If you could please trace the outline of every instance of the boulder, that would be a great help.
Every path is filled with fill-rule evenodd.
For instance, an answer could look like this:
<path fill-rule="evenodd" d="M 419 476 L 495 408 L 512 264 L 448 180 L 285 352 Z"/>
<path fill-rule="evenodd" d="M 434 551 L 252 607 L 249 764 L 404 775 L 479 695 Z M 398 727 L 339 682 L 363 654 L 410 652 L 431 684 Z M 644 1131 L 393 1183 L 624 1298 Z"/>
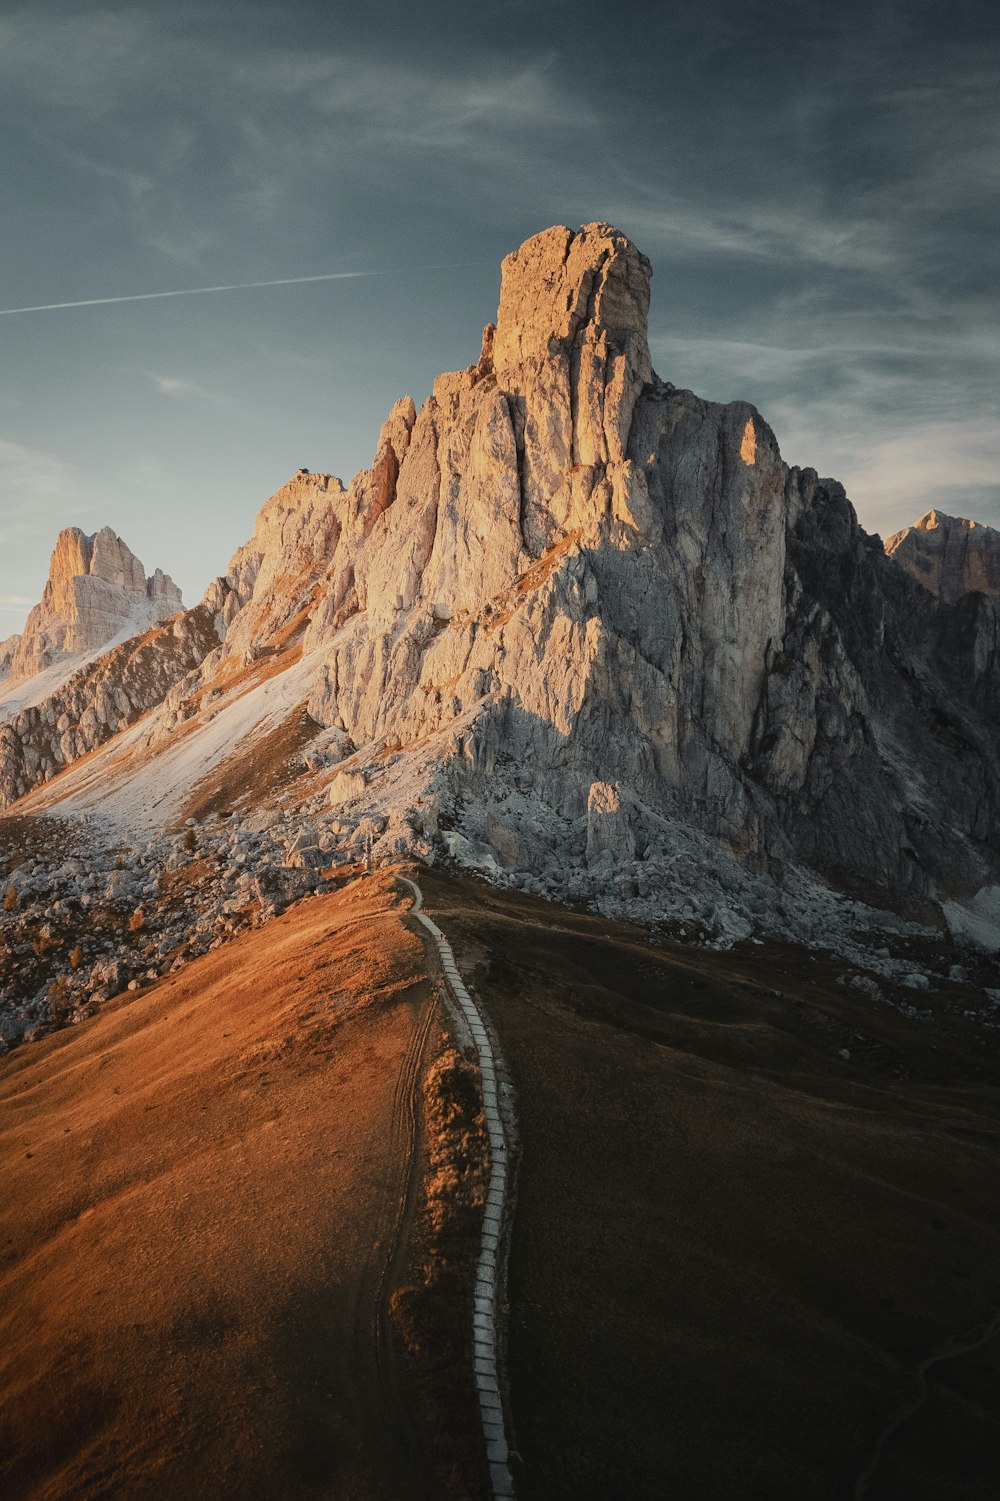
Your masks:
<path fill-rule="evenodd" d="M 601 863 L 614 867 L 633 858 L 635 853 L 635 840 L 617 788 L 600 781 L 592 783 L 588 793 L 586 852 L 587 865 L 592 868 Z"/>

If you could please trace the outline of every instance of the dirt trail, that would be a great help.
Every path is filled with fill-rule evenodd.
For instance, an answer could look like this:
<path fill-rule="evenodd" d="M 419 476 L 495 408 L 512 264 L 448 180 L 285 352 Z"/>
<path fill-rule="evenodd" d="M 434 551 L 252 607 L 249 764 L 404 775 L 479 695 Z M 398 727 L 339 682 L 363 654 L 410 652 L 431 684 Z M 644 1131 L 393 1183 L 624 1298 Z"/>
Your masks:
<path fill-rule="evenodd" d="M 885 1393 L 890 1358 L 940 1346 L 942 1329 L 965 1329 L 997 1296 L 996 1162 L 999 1140 L 993 1079 L 971 1073 L 966 1050 L 887 1007 L 864 1012 L 839 968 L 817 956 L 772 945 L 721 955 L 434 869 L 419 876 L 427 900 L 498 1034 L 516 1092 L 521 1149 L 509 1268 L 507 1351 L 518 1496 L 527 1501 L 658 1501 L 663 1496 L 784 1500 L 850 1494 L 862 1463 L 852 1445 Z M 996 1495 L 996 1342 L 948 1366 L 949 1400 L 934 1400 L 886 1452 L 871 1493 L 923 1501 L 950 1495 L 983 1501 Z"/>
<path fill-rule="evenodd" d="M 506 1501 L 514 1496 L 498 1355 L 498 1324 L 503 1301 L 504 1267 L 510 1216 L 510 1145 L 515 1133 L 513 1102 L 509 1092 L 501 1096 L 497 1071 L 502 1065 L 496 1044 L 491 1040 L 482 1011 L 465 986 L 447 938 L 423 909 L 423 894 L 415 881 L 401 876 L 401 884 L 412 892 L 414 902 L 409 915 L 430 935 L 448 987 L 472 1039 L 477 1054 L 484 1114 L 489 1144 L 490 1168 L 476 1277 L 472 1336 L 474 1374 L 480 1406 L 493 1501 Z"/>
<path fill-rule="evenodd" d="M 927 1375 L 935 1366 L 972 1352 L 992 1342 L 1000 1333 L 1000 1314 L 997 1314 L 985 1329 L 969 1339 L 951 1339 L 940 1349 L 920 1363 L 913 1372 L 917 1390 L 902 1401 L 890 1421 L 878 1436 L 869 1463 L 856 1482 L 852 1501 L 864 1501 L 869 1493 L 869 1487 L 879 1467 L 886 1445 L 893 1434 L 913 1417 L 930 1400 L 931 1390 Z"/>

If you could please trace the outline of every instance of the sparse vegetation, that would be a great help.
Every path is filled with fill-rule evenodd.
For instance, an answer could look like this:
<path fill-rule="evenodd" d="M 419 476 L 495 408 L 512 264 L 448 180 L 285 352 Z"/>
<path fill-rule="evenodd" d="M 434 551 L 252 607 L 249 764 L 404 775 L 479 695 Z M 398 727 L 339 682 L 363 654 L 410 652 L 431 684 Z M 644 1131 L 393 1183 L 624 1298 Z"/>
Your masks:
<path fill-rule="evenodd" d="M 197 854 L 168 861 L 186 835 L 183 827 L 175 841 L 134 850 L 123 843 L 97 852 L 79 846 L 79 829 L 48 818 L 0 818 L 0 1055 L 53 1024 L 49 992 L 55 981 L 64 981 L 72 993 L 72 1005 L 63 1004 L 63 988 L 54 993 L 58 1009 L 76 1021 L 95 1012 L 104 999 L 127 992 L 130 982 L 162 976 L 205 950 L 216 940 L 257 925 L 316 884 L 310 874 L 281 870 L 282 845 L 266 850 L 265 862 L 272 870 L 266 911 L 244 862 L 221 862 L 216 856 L 219 831 L 199 824 L 186 831 L 187 843 L 196 842 Z M 236 895 L 241 899 L 224 917 L 220 909 Z"/>
<path fill-rule="evenodd" d="M 446 1046 L 427 1070 L 423 1082 L 424 1143 L 426 1152 L 422 1206 L 408 1282 L 390 1296 L 390 1315 L 405 1347 L 419 1393 L 426 1432 L 435 1434 L 432 1457 L 439 1474 L 449 1476 L 449 1495 L 475 1494 L 478 1449 L 468 1438 L 478 1429 L 473 1395 L 463 1376 L 470 1364 L 467 1323 L 464 1314 L 466 1290 L 474 1278 L 488 1154 L 476 1068 L 455 1048 Z"/>
<path fill-rule="evenodd" d="M 40 930 L 31 941 L 31 948 L 37 958 L 43 958 L 54 946 L 54 940 L 49 930 L 46 926 Z"/>
<path fill-rule="evenodd" d="M 50 1021 L 58 1027 L 66 1024 L 75 1006 L 75 997 L 71 984 L 66 976 L 60 976 L 50 983 L 47 998 Z"/>

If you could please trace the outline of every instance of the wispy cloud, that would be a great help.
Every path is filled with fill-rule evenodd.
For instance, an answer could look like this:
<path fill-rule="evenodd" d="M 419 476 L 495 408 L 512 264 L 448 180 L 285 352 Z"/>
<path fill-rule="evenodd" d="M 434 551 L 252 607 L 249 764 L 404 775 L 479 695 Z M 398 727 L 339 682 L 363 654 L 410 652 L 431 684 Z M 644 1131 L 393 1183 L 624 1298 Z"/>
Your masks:
<path fill-rule="evenodd" d="M 906 337 L 880 340 L 877 323 L 867 337 L 837 341 L 822 324 L 815 327 L 811 344 L 663 336 L 653 342 L 654 365 L 669 379 L 718 400 L 751 399 L 774 430 L 786 461 L 834 476 L 844 483 L 866 528 L 886 534 L 917 518 L 931 506 L 990 522 L 1000 521 L 1000 435 L 995 384 L 988 376 L 997 363 L 993 336 L 953 330 L 949 338 L 916 328 L 894 330 Z M 941 380 L 941 371 L 949 366 L 983 371 L 975 397 Z M 772 330 L 777 340 L 785 332 L 779 315 Z"/>
<path fill-rule="evenodd" d="M 235 407 L 236 403 L 226 394 L 209 389 L 199 382 L 183 377 L 167 376 L 146 370 L 145 375 L 159 393 L 169 398 L 178 399 L 189 399 L 229 408 Z"/>
<path fill-rule="evenodd" d="M 72 490 L 72 478 L 70 468 L 58 456 L 0 436 L 0 516 L 5 522 L 17 515 L 26 513 L 30 516 L 37 511 L 67 504 Z"/>
<path fill-rule="evenodd" d="M 28 613 L 36 601 L 17 595 L 6 595 L 0 594 L 0 641 L 10 634 L 14 634 L 25 620 Z"/>
<path fill-rule="evenodd" d="M 67 246 L 106 235 L 112 256 L 93 254 L 94 281 L 83 257 L 61 262 L 69 276 L 6 297 L 1 317 L 34 303 L 40 342 L 60 291 L 80 309 L 249 289 L 267 269 L 403 265 L 409 294 L 418 297 L 415 272 L 447 242 L 461 255 L 509 251 L 522 231 L 604 217 L 631 234 L 654 262 L 654 360 L 661 374 L 718 399 L 751 398 L 774 426 L 787 456 L 845 478 L 868 524 L 891 527 L 947 493 L 953 508 L 989 503 L 1000 457 L 995 391 L 1000 388 L 1000 341 L 994 333 L 998 179 L 995 4 L 970 0 L 959 15 L 904 5 L 831 7 L 820 0 L 710 0 L 688 19 L 682 7 L 654 7 L 642 24 L 643 67 L 635 66 L 636 33 L 582 0 L 571 28 L 556 21 L 552 7 L 469 7 L 444 19 L 395 6 L 390 46 L 373 43 L 367 23 L 319 5 L 301 7 L 307 24 L 263 0 L 251 26 L 234 25 L 228 8 L 192 25 L 189 8 L 107 3 L 105 7 L 25 4 L 0 19 L 0 75 L 15 138 L 24 120 L 61 175 L 45 213 L 64 213 Z M 402 385 L 410 381 L 402 299 L 382 327 L 366 314 L 321 345 L 295 328 L 261 321 L 253 336 L 288 347 L 288 370 L 351 366 L 372 383 L 372 350 L 399 347 Z M 190 404 L 232 400 L 247 409 L 256 397 L 206 341 L 199 365 L 182 344 L 119 357 L 143 362 L 145 394 Z M 301 414 L 278 394 L 270 417 L 294 424 Z M 128 294 L 128 289 L 180 282 L 180 291 Z M 158 273 L 159 256 L 190 269 Z M 68 319 L 83 338 L 98 321 Z M 36 178 L 24 170 L 14 187 L 26 193 Z M 454 348 L 441 347 L 441 369 L 455 362 Z M 28 339 L 15 321 L 4 332 Z"/>
<path fill-rule="evenodd" d="M 567 86 L 560 56 L 550 49 L 529 59 L 449 48 L 432 61 L 362 47 L 348 38 L 333 49 L 311 43 L 299 50 L 212 35 L 212 28 L 186 34 L 157 12 L 137 8 L 58 15 L 24 8 L 0 21 L 0 73 L 13 93 L 42 107 L 47 121 L 82 120 L 95 145 L 77 157 L 81 169 L 119 183 L 128 213 L 147 243 L 177 257 L 195 240 L 205 251 L 232 212 L 272 222 L 324 183 L 329 190 L 363 160 L 365 179 L 404 167 L 404 184 L 418 161 L 422 171 L 447 169 L 443 156 L 499 171 L 510 167 L 541 142 L 598 130 L 601 116 L 580 90 Z M 68 160 L 77 149 L 55 146 Z M 66 133 L 50 124 L 49 136 Z"/>
<path fill-rule="evenodd" d="M 790 203 L 723 205 L 681 192 L 666 193 L 622 169 L 620 178 L 631 190 L 629 198 L 617 195 L 608 205 L 609 218 L 628 224 L 630 233 L 641 243 L 672 255 L 696 253 L 743 261 L 759 261 L 777 265 L 887 274 L 893 266 L 893 252 L 885 223 L 859 215 L 852 220 L 818 214 L 815 205 Z"/>
<path fill-rule="evenodd" d="M 990 418 L 915 421 L 889 431 L 877 421 L 859 422 L 851 439 L 834 405 L 823 427 L 816 426 L 814 412 L 797 418 L 788 412 L 788 445 L 790 452 L 821 454 L 827 461 L 824 468 L 843 481 L 867 529 L 886 534 L 914 520 L 934 505 L 947 512 L 994 523 L 1000 520 L 1000 470 L 998 466 L 996 425 Z M 857 422 L 858 413 L 852 406 L 851 417 Z"/>
<path fill-rule="evenodd" d="M 59 456 L 0 436 L 0 557 L 2 561 L 4 593 L 0 597 L 0 611 L 9 616 L 22 615 L 40 597 L 48 557 L 57 532 L 64 526 L 83 521 L 89 508 L 82 502 L 78 477 Z"/>
<path fill-rule="evenodd" d="M 30 607 L 33 602 L 28 597 L 14 594 L 0 594 L 0 608 L 6 608 L 17 609 L 26 607 Z"/>

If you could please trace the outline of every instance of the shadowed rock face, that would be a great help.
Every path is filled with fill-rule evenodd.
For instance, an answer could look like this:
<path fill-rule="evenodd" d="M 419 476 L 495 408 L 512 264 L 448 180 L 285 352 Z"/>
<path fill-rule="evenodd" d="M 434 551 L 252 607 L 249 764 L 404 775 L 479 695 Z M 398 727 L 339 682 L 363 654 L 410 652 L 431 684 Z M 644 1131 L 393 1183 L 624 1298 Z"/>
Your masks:
<path fill-rule="evenodd" d="M 930 592 L 947 603 L 954 604 L 966 594 L 979 593 L 990 599 L 1000 598 L 1000 531 L 970 520 L 952 517 L 932 509 L 912 525 L 888 538 L 884 550 Z"/>
<path fill-rule="evenodd" d="M 22 635 L 5 643 L 8 673 L 16 679 L 25 679 L 71 655 L 83 656 L 104 645 L 130 626 L 135 634 L 183 610 L 182 596 L 173 581 L 158 568 L 148 580 L 140 561 L 109 527 L 89 536 L 76 527 L 63 530 L 57 539 L 42 600 L 31 611 Z"/>
<path fill-rule="evenodd" d="M 999 877 L 1000 769 L 997 752 L 998 606 L 981 595 L 937 601 L 862 531 L 841 485 L 783 463 L 772 431 L 749 403 L 713 404 L 656 377 L 645 342 L 651 266 L 626 237 L 605 224 L 545 230 L 504 260 L 497 325 L 488 325 L 476 364 L 439 377 L 419 413 L 405 397 L 381 430 L 374 463 L 345 489 L 331 476 L 299 475 L 262 509 L 254 536 L 205 598 L 224 645 L 171 689 L 159 729 L 165 734 L 227 658 L 250 659 L 309 612 L 303 651 L 315 667 L 307 711 L 338 741 L 344 816 L 381 831 L 385 849 L 447 847 L 539 876 L 569 895 L 592 895 L 612 881 L 649 896 L 676 859 L 679 822 L 749 870 L 779 881 L 798 863 L 882 904 L 917 909 L 942 889 L 974 889 Z M 396 770 L 385 778 L 386 745 L 400 748 Z"/>

